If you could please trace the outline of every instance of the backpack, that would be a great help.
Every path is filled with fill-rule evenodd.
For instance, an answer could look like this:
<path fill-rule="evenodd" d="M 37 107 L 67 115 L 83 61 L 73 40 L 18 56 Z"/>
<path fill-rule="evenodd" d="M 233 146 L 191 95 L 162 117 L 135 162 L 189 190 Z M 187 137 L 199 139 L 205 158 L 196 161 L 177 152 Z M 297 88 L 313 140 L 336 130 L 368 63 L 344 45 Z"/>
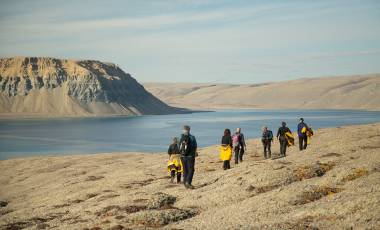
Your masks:
<path fill-rule="evenodd" d="M 233 146 L 236 147 L 240 145 L 241 141 L 241 135 L 239 134 L 234 134 L 232 138 Z"/>
<path fill-rule="evenodd" d="M 271 130 L 268 130 L 268 140 L 271 141 L 273 140 L 273 134 Z"/>

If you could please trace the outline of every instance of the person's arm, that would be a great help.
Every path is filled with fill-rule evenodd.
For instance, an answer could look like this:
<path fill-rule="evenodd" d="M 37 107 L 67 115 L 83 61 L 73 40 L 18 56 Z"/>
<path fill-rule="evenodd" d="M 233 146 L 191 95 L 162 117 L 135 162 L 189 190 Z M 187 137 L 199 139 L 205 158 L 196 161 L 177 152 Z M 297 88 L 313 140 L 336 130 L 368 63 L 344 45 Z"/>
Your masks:
<path fill-rule="evenodd" d="M 168 154 L 170 158 L 172 151 L 172 145 L 170 145 L 168 149 Z"/>
<path fill-rule="evenodd" d="M 241 134 L 242 136 L 242 143 L 244 147 L 245 149 L 246 147 L 245 139 L 243 134 Z"/>
<path fill-rule="evenodd" d="M 177 144 L 176 143 L 174 147 L 174 151 L 176 154 L 180 154 L 179 145 Z"/>
<path fill-rule="evenodd" d="M 276 136 L 278 140 L 280 133 L 280 128 L 279 128 Z"/>
<path fill-rule="evenodd" d="M 298 124 L 297 129 L 298 134 L 301 134 L 302 126 L 301 128 L 301 124 L 302 123 Z"/>
<path fill-rule="evenodd" d="M 269 131 L 271 134 L 271 138 L 272 136 L 271 141 L 271 142 L 275 141 L 272 139 L 274 139 L 273 132 L 271 130 Z"/>
<path fill-rule="evenodd" d="M 229 144 L 231 148 L 233 147 L 233 143 L 231 135 L 229 138 Z"/>
<path fill-rule="evenodd" d="M 197 142 L 195 137 L 193 136 L 194 146 L 194 150 L 196 153 L 197 149 Z"/>

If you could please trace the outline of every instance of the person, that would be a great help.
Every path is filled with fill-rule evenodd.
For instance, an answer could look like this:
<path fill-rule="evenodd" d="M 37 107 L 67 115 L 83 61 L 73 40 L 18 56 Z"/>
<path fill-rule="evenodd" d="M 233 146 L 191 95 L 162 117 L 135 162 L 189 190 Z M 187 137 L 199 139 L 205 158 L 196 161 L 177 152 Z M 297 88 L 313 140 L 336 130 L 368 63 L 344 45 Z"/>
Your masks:
<path fill-rule="evenodd" d="M 266 159 L 271 158 L 271 142 L 273 142 L 273 135 L 272 131 L 267 128 L 267 126 L 264 126 L 263 129 L 262 137 L 262 141 L 264 149 L 264 158 Z"/>
<path fill-rule="evenodd" d="M 280 156 L 285 157 L 286 155 L 286 149 L 288 145 L 287 134 L 288 133 L 292 134 L 291 133 L 290 129 L 287 127 L 285 122 L 282 122 L 282 126 L 280 127 L 279 128 L 276 136 L 280 143 Z"/>
<path fill-rule="evenodd" d="M 297 127 L 299 142 L 299 150 L 301 151 L 306 149 L 307 147 L 308 137 L 307 133 L 309 129 L 309 128 L 305 122 L 304 124 L 304 119 L 300 117 L 298 127 Z"/>
<path fill-rule="evenodd" d="M 239 164 L 238 163 L 243 161 L 243 155 L 245 151 L 246 146 L 244 136 L 242 132 L 241 134 L 241 128 L 237 128 L 235 133 L 232 138 L 234 154 L 235 162 L 235 164 Z"/>
<path fill-rule="evenodd" d="M 229 129 L 225 129 L 224 131 L 224 135 L 222 136 L 221 143 L 220 157 L 223 162 L 223 169 L 225 170 L 230 169 L 230 161 L 232 157 L 232 147 L 233 145 L 231 136 L 231 132 Z"/>
<path fill-rule="evenodd" d="M 185 187 L 191 189 L 195 189 L 192 185 L 192 180 L 194 175 L 195 167 L 195 160 L 197 148 L 197 144 L 196 139 L 193 135 L 190 134 L 190 126 L 186 125 L 183 128 L 183 134 L 181 135 L 180 142 L 180 147 L 181 157 L 183 165 L 184 171 L 183 169 L 184 185 Z"/>
<path fill-rule="evenodd" d="M 174 181 L 175 176 L 177 173 L 177 183 L 181 183 L 181 179 L 183 168 L 182 162 L 180 158 L 180 151 L 178 145 L 178 139 L 175 137 L 174 136 L 172 144 L 169 146 L 168 151 L 169 158 L 168 165 L 168 172 L 170 173 L 171 179 L 171 183 L 175 182 Z"/>

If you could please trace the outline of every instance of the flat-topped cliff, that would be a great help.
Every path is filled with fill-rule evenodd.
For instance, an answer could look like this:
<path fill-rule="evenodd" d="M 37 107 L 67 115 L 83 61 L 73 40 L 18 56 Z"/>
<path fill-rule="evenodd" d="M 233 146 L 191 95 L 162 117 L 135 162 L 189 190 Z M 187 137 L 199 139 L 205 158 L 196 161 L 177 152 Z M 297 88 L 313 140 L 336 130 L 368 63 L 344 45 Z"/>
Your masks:
<path fill-rule="evenodd" d="M 4 58 L 0 59 L 0 115 L 7 116 L 75 116 L 108 115 L 125 115 L 158 114 L 180 113 L 186 111 L 168 106 L 148 92 L 129 74 L 125 72 L 115 64 L 91 60 L 71 60 L 40 57 L 16 57 L 14 58 Z"/>

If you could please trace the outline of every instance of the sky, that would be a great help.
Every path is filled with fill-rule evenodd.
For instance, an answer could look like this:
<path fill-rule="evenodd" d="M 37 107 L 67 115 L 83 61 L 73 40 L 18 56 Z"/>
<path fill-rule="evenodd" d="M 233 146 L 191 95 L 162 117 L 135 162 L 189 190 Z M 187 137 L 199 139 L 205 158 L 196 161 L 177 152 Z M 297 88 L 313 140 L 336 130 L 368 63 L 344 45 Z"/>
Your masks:
<path fill-rule="evenodd" d="M 380 0 L 372 0 L 267 1 L 220 0 L 216 1 L 202 0 L 119 0 L 100 1 L 96 0 L 0 0 L 0 57 L 25 56 L 44 56 L 77 59 L 92 59 L 115 63 L 141 82 L 260 83 L 310 77 L 380 73 Z"/>

